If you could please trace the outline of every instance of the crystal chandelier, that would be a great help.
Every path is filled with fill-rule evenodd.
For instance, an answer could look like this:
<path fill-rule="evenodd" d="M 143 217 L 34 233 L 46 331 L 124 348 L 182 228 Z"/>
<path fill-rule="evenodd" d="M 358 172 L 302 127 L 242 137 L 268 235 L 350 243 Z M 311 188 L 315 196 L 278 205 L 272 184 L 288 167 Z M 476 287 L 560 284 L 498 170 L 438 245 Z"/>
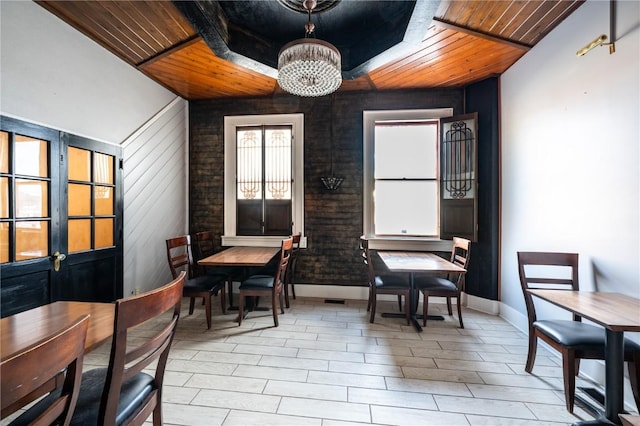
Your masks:
<path fill-rule="evenodd" d="M 308 13 L 308 21 L 305 27 L 305 38 L 295 40 L 287 44 L 280 50 L 278 58 L 278 83 L 284 91 L 298 96 L 313 97 L 323 96 L 335 92 L 340 86 L 342 81 L 341 70 L 341 56 L 339 51 L 330 43 L 310 37 L 316 27 L 311 21 L 311 14 L 317 3 L 317 0 L 304 0 L 303 5 Z"/>

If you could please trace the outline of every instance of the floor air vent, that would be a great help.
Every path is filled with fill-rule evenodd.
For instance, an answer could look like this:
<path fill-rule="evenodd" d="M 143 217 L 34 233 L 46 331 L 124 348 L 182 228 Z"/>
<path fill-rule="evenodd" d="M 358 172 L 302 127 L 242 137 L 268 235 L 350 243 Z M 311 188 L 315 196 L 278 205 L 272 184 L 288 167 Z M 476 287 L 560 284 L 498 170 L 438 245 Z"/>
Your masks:
<path fill-rule="evenodd" d="M 324 303 L 331 304 L 345 304 L 345 300 L 343 299 L 324 299 Z"/>

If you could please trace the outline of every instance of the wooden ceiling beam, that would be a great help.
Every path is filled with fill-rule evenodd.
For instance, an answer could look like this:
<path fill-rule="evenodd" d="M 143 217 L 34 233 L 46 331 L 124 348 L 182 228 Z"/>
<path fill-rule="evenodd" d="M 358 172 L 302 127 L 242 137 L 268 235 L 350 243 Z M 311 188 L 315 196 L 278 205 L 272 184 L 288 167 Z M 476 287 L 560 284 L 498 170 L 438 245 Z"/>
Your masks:
<path fill-rule="evenodd" d="M 178 43 L 167 49 L 135 65 L 138 69 L 142 68 L 158 60 L 170 55 L 191 45 L 200 41 L 201 40 L 200 36 L 196 34 L 190 37 L 182 42 Z"/>
<path fill-rule="evenodd" d="M 463 26 L 457 25 L 439 18 L 434 17 L 433 20 L 434 25 L 442 28 L 460 32 L 483 39 L 506 45 L 525 51 L 525 52 L 529 50 L 533 47 L 526 44 L 516 42 L 479 31 Z"/>

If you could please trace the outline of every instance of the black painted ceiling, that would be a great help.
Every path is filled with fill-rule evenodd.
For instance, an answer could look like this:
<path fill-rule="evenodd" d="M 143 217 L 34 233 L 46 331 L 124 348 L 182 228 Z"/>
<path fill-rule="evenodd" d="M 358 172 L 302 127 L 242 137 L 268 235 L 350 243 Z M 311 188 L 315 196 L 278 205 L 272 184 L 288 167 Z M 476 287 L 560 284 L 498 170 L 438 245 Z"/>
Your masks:
<path fill-rule="evenodd" d="M 388 62 L 421 42 L 440 1 L 416 0 L 368 1 L 342 0 L 326 10 L 312 13 L 312 21 L 315 25 L 315 37 L 330 42 L 341 51 L 343 78 L 352 79 L 366 73 L 381 63 Z M 217 56 L 272 76 L 276 75 L 278 53 L 284 45 L 296 39 L 304 38 L 308 14 L 289 9 L 279 1 L 224 1 L 197 0 L 173 2 L 185 16 Z M 299 3 L 302 10 L 302 0 L 286 0 L 290 3 Z"/>

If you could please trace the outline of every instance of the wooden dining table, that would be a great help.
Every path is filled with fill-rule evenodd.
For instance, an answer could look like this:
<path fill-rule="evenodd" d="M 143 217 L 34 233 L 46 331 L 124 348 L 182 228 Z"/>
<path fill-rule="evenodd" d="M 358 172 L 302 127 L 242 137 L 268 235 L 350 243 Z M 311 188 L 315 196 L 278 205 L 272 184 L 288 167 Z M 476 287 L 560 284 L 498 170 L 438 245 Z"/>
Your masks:
<path fill-rule="evenodd" d="M 89 322 L 85 344 L 85 353 L 90 352 L 113 335 L 115 310 L 115 304 L 111 303 L 58 301 L 9 316 L 0 320 L 0 360 L 3 361 L 21 352 L 67 326 L 84 314 L 90 314 Z"/>
<path fill-rule="evenodd" d="M 89 314 L 89 320 L 84 350 L 86 354 L 94 349 L 113 335 L 114 328 L 115 304 L 109 303 L 58 301 L 15 314 L 1 319 L 0 324 L 0 363 L 23 352 L 71 324 L 80 317 Z M 60 375 L 50 381 L 37 391 L 39 396 L 54 390 L 61 385 Z M 23 402 L 15 402 L 16 406 L 22 406 Z M 7 408 L 3 405 L 3 411 Z"/>
<path fill-rule="evenodd" d="M 386 266 L 392 272 L 409 273 L 410 290 L 410 312 L 412 323 L 417 331 L 421 332 L 422 328 L 418 320 L 423 317 L 416 313 L 417 305 L 417 300 L 415 300 L 414 277 L 415 273 L 432 274 L 443 274 L 454 273 L 465 274 L 467 270 L 431 252 L 401 251 L 385 251 L 377 251 L 379 256 Z M 383 313 L 383 317 L 404 317 L 404 314 L 396 313 Z M 430 316 L 428 318 L 434 320 L 444 320 L 442 316 Z"/>
<path fill-rule="evenodd" d="M 221 266 L 244 267 L 259 267 L 264 266 L 280 251 L 280 247 L 265 247 L 243 246 L 236 246 L 223 250 L 212 255 L 199 260 L 198 264 L 202 266 Z"/>
<path fill-rule="evenodd" d="M 198 265 L 206 267 L 222 266 L 239 268 L 264 267 L 280 252 L 280 247 L 244 246 L 235 246 L 223 250 L 214 254 L 199 260 Z M 238 306 L 233 306 L 233 300 L 232 289 L 229 289 L 229 310 L 237 310 Z"/>
<path fill-rule="evenodd" d="M 624 402 L 623 389 L 624 377 L 623 373 L 624 361 L 624 331 L 640 332 L 640 299 L 619 293 L 576 291 L 544 290 L 532 289 L 528 292 L 539 298 L 578 315 L 605 328 L 606 337 L 605 344 L 605 376 L 604 415 L 600 418 L 594 420 L 575 423 L 574 425 L 609 424 L 622 424 L 618 414 L 624 413 Z"/>

